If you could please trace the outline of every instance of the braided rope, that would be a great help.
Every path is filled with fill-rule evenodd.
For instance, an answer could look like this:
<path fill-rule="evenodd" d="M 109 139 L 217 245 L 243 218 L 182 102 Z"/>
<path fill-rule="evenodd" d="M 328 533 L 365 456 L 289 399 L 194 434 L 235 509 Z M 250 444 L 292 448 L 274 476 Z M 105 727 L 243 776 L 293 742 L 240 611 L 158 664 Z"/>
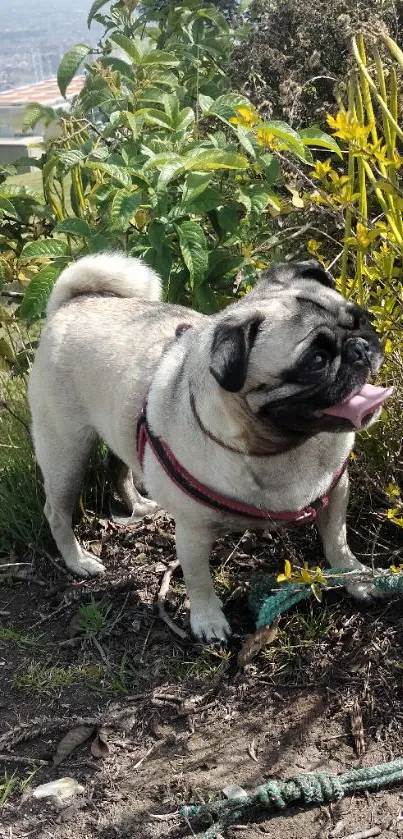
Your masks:
<path fill-rule="evenodd" d="M 256 628 L 258 629 L 264 626 L 268 626 L 274 623 L 280 615 L 286 612 L 299 602 L 309 598 L 313 595 L 310 586 L 302 586 L 297 583 L 288 583 L 273 593 L 267 593 L 279 588 L 275 577 L 267 575 L 256 577 L 252 585 L 249 600 L 250 607 L 256 617 Z M 379 571 L 379 576 L 373 577 L 365 575 L 366 580 L 390 596 L 403 596 L 403 574 L 391 574 L 385 571 Z M 349 582 L 354 582 L 350 573 L 344 569 L 333 569 L 326 575 L 332 586 L 342 586 L 346 584 L 346 575 Z"/>
<path fill-rule="evenodd" d="M 185 806 L 180 811 L 181 816 L 187 820 L 207 816 L 215 819 L 214 824 L 204 833 L 204 839 L 215 839 L 230 824 L 242 818 L 247 810 L 262 806 L 266 811 L 283 810 L 292 804 L 303 806 L 320 805 L 338 801 L 345 795 L 364 790 L 378 790 L 403 779 L 403 758 L 390 762 L 348 771 L 337 776 L 331 776 L 326 773 L 301 775 L 287 781 L 270 780 L 242 798 Z"/>
<path fill-rule="evenodd" d="M 180 813 L 186 820 L 206 816 L 214 819 L 214 824 L 204 833 L 204 839 L 217 839 L 228 825 L 242 818 L 247 810 L 256 807 L 263 807 L 267 810 L 283 810 L 292 804 L 298 804 L 307 806 L 320 805 L 340 800 L 344 795 L 365 790 L 378 790 L 392 783 L 403 780 L 403 757 L 391 762 L 349 771 L 337 776 L 331 776 L 326 773 L 301 775 L 287 781 L 271 780 L 260 786 L 254 791 L 240 798 L 186 806 L 181 809 Z M 276 578 L 265 575 L 256 578 L 251 588 L 250 605 L 256 617 L 256 629 L 273 624 L 278 617 L 299 602 L 312 596 L 311 588 L 290 582 L 271 595 L 267 593 L 278 585 Z M 371 583 L 392 596 L 403 596 L 403 575 L 391 575 L 387 572 L 380 571 L 378 576 L 369 579 Z M 349 571 L 332 569 L 328 576 L 332 581 L 332 585 L 341 586 L 345 584 Z"/>

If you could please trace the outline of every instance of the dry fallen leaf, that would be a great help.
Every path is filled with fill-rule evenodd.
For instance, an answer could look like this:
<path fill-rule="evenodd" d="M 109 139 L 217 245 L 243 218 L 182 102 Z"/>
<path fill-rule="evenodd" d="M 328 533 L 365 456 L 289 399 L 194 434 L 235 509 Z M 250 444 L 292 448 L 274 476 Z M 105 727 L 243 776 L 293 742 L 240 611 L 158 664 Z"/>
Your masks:
<path fill-rule="evenodd" d="M 273 625 L 261 627 L 255 634 L 245 641 L 238 655 L 237 663 L 239 668 L 242 668 L 252 661 L 264 646 L 271 643 L 276 639 L 278 632 L 277 624 L 271 624 Z"/>
<path fill-rule="evenodd" d="M 351 729 L 354 740 L 355 747 L 358 757 L 365 753 L 366 749 L 364 735 L 362 714 L 360 706 L 357 700 L 355 700 L 349 712 L 350 717 Z"/>
<path fill-rule="evenodd" d="M 91 745 L 91 751 L 93 756 L 97 758 L 106 758 L 109 753 L 109 748 L 107 740 L 107 734 L 105 728 L 99 728 L 97 732 L 96 736 Z"/>
<path fill-rule="evenodd" d="M 257 757 L 256 750 L 256 745 L 255 737 L 247 747 L 247 751 L 250 757 L 257 763 L 259 762 Z"/>
<path fill-rule="evenodd" d="M 89 726 L 81 725 L 72 729 L 62 738 L 57 747 L 53 760 L 54 765 L 60 765 L 71 753 L 74 749 L 86 741 L 94 732 L 94 726 Z"/>

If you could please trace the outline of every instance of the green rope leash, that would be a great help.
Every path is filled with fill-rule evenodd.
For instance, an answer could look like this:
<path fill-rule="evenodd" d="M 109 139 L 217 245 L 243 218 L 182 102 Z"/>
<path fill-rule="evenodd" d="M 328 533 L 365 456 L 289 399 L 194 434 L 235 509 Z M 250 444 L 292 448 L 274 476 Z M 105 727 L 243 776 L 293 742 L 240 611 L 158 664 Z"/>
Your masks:
<path fill-rule="evenodd" d="M 249 605 L 256 618 L 256 628 L 258 629 L 264 626 L 268 626 L 274 623 L 280 615 L 286 612 L 299 602 L 313 596 L 310 586 L 302 586 L 298 583 L 288 583 L 278 589 L 279 585 L 275 577 L 267 575 L 256 576 L 252 584 L 249 600 Z M 379 576 L 367 578 L 372 584 L 390 596 L 403 596 L 403 574 L 396 574 L 392 575 L 386 571 L 379 571 Z M 346 575 L 350 576 L 348 581 L 353 582 L 353 578 L 346 569 L 334 569 L 325 576 L 334 586 L 342 586 L 346 584 Z M 277 589 L 274 593 L 270 594 L 273 589 Z"/>
<path fill-rule="evenodd" d="M 204 833 L 204 839 L 216 839 L 228 825 L 242 818 L 247 810 L 254 807 L 263 807 L 267 810 L 283 810 L 291 804 L 316 805 L 337 801 L 347 794 L 364 790 L 378 790 L 390 784 L 403 779 L 403 758 L 391 762 L 349 771 L 337 776 L 331 776 L 326 773 L 302 775 L 287 781 L 271 780 L 245 796 L 228 800 L 185 806 L 179 812 L 186 820 L 207 816 L 214 819 L 214 824 Z M 255 578 L 251 588 L 249 604 L 256 617 L 256 629 L 273 624 L 279 616 L 290 609 L 299 602 L 313 596 L 311 587 L 289 582 L 279 589 L 277 579 L 266 574 Z M 378 576 L 370 578 L 370 582 L 390 596 L 403 596 L 403 574 L 391 574 L 387 571 L 380 571 Z M 336 586 L 346 585 L 346 577 L 353 582 L 352 573 L 343 569 L 333 570 L 327 574 L 327 580 Z"/>
<path fill-rule="evenodd" d="M 311 806 L 324 804 L 338 801 L 346 795 L 364 790 L 378 790 L 392 783 L 403 780 L 403 757 L 391 762 L 349 771 L 336 776 L 331 776 L 326 773 L 301 775 L 287 781 L 270 780 L 242 798 L 185 806 L 180 811 L 181 816 L 187 820 L 207 816 L 216 820 L 204 835 L 204 839 L 214 839 L 230 824 L 242 818 L 249 809 L 262 806 L 266 811 L 283 810 L 292 804 Z"/>

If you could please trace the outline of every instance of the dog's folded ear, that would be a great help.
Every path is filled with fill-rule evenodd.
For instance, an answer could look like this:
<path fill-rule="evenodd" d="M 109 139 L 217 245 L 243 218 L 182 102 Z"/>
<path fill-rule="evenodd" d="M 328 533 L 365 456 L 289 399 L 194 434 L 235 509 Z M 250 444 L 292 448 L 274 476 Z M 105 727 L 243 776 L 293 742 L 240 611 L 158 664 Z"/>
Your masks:
<path fill-rule="evenodd" d="M 294 265 L 297 276 L 308 279 L 313 279 L 319 282 L 323 285 L 330 288 L 335 288 L 335 283 L 333 278 L 320 262 L 314 259 L 310 259 L 299 263 L 295 263 Z"/>
<path fill-rule="evenodd" d="M 209 368 L 211 373 L 222 388 L 231 392 L 238 392 L 243 387 L 246 378 L 249 356 L 253 346 L 260 326 L 264 319 L 264 315 L 256 315 L 243 322 L 230 318 L 226 318 L 219 322 L 214 331 L 210 355 L 210 364 Z"/>

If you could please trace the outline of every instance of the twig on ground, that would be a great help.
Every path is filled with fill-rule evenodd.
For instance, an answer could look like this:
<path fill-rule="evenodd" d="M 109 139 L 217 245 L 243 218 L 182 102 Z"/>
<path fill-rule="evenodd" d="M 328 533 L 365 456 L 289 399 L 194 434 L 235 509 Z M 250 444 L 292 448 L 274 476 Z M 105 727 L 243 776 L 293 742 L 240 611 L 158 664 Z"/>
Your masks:
<path fill-rule="evenodd" d="M 103 662 L 108 672 L 112 672 L 112 667 L 102 646 L 96 637 L 92 637 L 92 641 L 94 645 L 98 651 Z"/>
<path fill-rule="evenodd" d="M 173 574 L 180 564 L 177 559 L 170 563 L 163 577 L 157 600 L 159 617 L 164 621 L 172 632 L 178 637 L 183 640 L 188 639 L 188 634 L 174 623 L 167 613 L 164 605 L 165 601 Z"/>
<path fill-rule="evenodd" d="M 381 828 L 376 826 L 364 830 L 346 835 L 343 839 L 370 839 L 370 837 L 375 837 L 381 835 Z"/>
<path fill-rule="evenodd" d="M 23 566 L 29 566 L 30 564 L 31 563 L 23 562 L 13 562 L 9 563 L 0 563 L 0 571 L 1 571 L 5 569 Z"/>
<path fill-rule="evenodd" d="M 138 770 L 144 761 L 162 746 L 166 744 L 167 740 L 168 739 L 164 738 L 155 742 L 133 767 L 134 770 Z"/>
<path fill-rule="evenodd" d="M 27 764 L 33 763 L 40 766 L 49 766 L 51 763 L 51 761 L 41 759 L 33 757 L 16 755 L 5 753 L 0 753 L 0 762 L 9 763 Z"/>
<path fill-rule="evenodd" d="M 350 721 L 352 734 L 357 755 L 360 756 L 366 752 L 364 733 L 362 714 L 360 706 L 356 699 L 349 711 Z"/>

